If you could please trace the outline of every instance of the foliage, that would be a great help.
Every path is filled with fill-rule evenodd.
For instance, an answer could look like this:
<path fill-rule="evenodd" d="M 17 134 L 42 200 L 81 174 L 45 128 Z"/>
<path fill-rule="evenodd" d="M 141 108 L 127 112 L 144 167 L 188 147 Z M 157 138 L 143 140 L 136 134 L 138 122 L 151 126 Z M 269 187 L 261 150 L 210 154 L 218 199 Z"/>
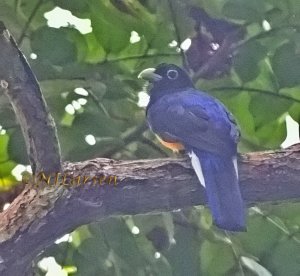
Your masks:
<path fill-rule="evenodd" d="M 78 161 L 100 156 L 127 159 L 161 157 L 171 153 L 162 149 L 149 131 L 143 132 L 144 110 L 138 105 L 139 93 L 145 84 L 136 77 L 142 69 L 166 62 L 182 65 L 185 57 L 194 75 L 217 51 L 211 43 L 222 44 L 232 32 L 239 31 L 231 40 L 232 53 L 219 62 L 212 72 L 207 72 L 196 80 L 197 87 L 219 98 L 233 113 L 240 125 L 242 136 L 239 152 L 279 148 L 286 136 L 285 116 L 289 114 L 298 122 L 300 117 L 300 98 L 298 89 L 300 84 L 300 22 L 300 5 L 298 0 L 281 1 L 277 0 L 258 1 L 234 0 L 141 0 L 137 1 L 123 0 L 2 0 L 0 4 L 0 17 L 11 31 L 27 57 L 39 81 L 50 110 L 56 122 L 64 160 Z M 70 272 L 75 267 L 75 275 L 286 275 L 300 275 L 298 257 L 300 253 L 299 234 L 300 219 L 299 204 L 291 204 L 262 206 L 249 209 L 249 232 L 236 235 L 227 234 L 213 227 L 209 213 L 205 208 L 195 207 L 175 213 L 117 218 L 112 218 L 100 223 L 84 226 L 72 233 L 72 241 L 56 244 L 42 256 L 55 256 L 57 262 Z M 2 131 L 0 137 L 0 188 L 5 190 L 17 181 L 10 173 L 16 164 L 28 164 L 23 138 L 19 127 L 5 97 L 0 96 L 0 124 L 7 134 Z M 66 9 L 79 18 L 90 19 L 92 31 L 84 35 L 71 25 L 58 28 L 49 27 L 43 14 L 56 8 Z M 192 45 L 183 55 L 172 41 L 181 42 L 191 37 Z M 92 146 L 84 141 L 89 133 L 95 137 L 96 144 Z M 133 43 L 134 32 L 138 33 L 138 41 Z M 88 93 L 81 95 L 78 88 L 84 88 Z M 138 227 L 140 234 L 132 234 L 133 228 Z M 66 112 L 66 105 L 74 111 Z M 191 8 L 197 11 L 191 15 Z"/>

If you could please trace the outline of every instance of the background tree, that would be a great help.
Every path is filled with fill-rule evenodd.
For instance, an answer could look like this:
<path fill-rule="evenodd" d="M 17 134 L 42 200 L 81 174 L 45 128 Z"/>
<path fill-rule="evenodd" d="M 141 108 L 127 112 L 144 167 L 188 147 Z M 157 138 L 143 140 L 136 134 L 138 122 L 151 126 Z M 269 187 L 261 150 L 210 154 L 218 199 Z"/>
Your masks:
<path fill-rule="evenodd" d="M 27 57 L 37 77 L 50 110 L 56 122 L 63 160 L 81 161 L 97 157 L 108 157 L 116 159 L 135 159 L 165 157 L 171 154 L 159 146 L 153 136 L 144 126 L 144 83 L 135 78 L 142 69 L 164 62 L 185 66 L 193 78 L 197 87 L 220 99 L 233 113 L 241 127 L 242 137 L 239 149 L 240 153 L 269 149 L 278 149 L 286 137 L 286 114 L 290 115 L 294 120 L 299 121 L 300 105 L 299 87 L 300 83 L 299 29 L 300 25 L 300 4 L 295 0 L 284 1 L 208 0 L 163 1 L 149 0 L 132 1 L 104 0 L 74 1 L 54 0 L 2 0 L 0 4 L 0 18 L 17 39 L 18 44 Z M 109 218 L 101 222 L 83 226 L 70 234 L 67 240 L 57 242 L 36 261 L 36 275 L 45 275 L 45 261 L 38 261 L 51 255 L 63 269 L 54 273 L 81 275 L 300 275 L 299 261 L 300 247 L 299 227 L 300 223 L 299 203 L 286 203 L 280 205 L 268 204 L 249 208 L 248 232 L 234 235 L 219 230 L 212 226 L 209 211 L 200 206 L 152 215 L 141 215 Z M 6 97 L 0 95 L 0 151 L 1 203 L 3 207 L 21 191 L 20 173 L 26 170 L 29 163 L 21 131 Z M 59 21 L 64 22 L 67 10 L 78 18 L 89 19 L 91 25 L 83 30 L 71 24 L 58 28 L 50 27 L 55 14 L 60 13 Z"/>

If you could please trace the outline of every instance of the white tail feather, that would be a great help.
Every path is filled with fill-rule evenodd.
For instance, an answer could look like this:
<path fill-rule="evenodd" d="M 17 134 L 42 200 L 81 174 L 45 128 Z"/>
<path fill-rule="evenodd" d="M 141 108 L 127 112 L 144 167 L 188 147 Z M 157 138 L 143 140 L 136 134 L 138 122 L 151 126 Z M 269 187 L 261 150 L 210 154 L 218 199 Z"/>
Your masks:
<path fill-rule="evenodd" d="M 188 153 L 190 158 L 191 158 L 191 162 L 197 176 L 202 186 L 205 187 L 205 180 L 203 174 L 203 173 L 200 161 L 196 154 L 192 151 Z"/>
<path fill-rule="evenodd" d="M 232 159 L 236 174 L 238 180 L 239 177 L 238 174 L 237 157 L 235 155 Z"/>

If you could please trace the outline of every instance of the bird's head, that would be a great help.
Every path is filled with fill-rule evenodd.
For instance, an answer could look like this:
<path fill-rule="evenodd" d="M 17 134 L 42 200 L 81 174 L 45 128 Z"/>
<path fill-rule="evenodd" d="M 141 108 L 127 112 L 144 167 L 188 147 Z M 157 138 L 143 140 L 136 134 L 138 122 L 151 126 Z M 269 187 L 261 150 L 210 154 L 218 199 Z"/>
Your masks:
<path fill-rule="evenodd" d="M 191 80 L 186 71 L 175 65 L 171 64 L 162 63 L 155 68 L 149 68 L 142 71 L 137 77 L 149 81 L 152 85 L 150 92 L 157 91 L 161 91 L 163 92 L 167 90 L 171 92 L 171 91 L 175 91 L 178 89 L 193 88 L 194 86 Z"/>

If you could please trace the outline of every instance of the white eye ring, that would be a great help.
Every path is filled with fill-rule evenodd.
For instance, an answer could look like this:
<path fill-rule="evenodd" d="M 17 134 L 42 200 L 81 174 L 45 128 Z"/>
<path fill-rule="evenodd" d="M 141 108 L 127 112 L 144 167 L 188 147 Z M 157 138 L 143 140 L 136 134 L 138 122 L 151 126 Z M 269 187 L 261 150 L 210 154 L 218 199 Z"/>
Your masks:
<path fill-rule="evenodd" d="M 173 69 L 167 71 L 167 77 L 172 80 L 173 80 L 177 79 L 178 75 L 178 71 L 176 70 L 171 70 Z"/>

